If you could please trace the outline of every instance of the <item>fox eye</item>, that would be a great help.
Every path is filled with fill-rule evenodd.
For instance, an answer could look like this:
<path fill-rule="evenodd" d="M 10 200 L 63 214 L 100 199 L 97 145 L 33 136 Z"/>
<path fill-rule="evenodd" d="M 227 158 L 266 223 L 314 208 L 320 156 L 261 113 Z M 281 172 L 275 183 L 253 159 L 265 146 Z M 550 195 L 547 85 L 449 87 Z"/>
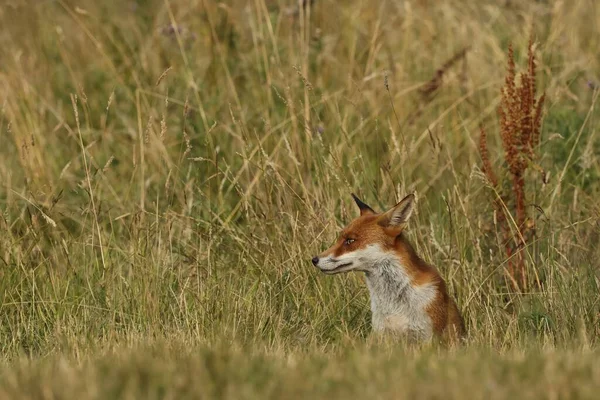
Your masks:
<path fill-rule="evenodd" d="M 355 240 L 356 239 L 348 238 L 344 241 L 344 242 L 345 245 L 349 245 L 353 243 Z"/>

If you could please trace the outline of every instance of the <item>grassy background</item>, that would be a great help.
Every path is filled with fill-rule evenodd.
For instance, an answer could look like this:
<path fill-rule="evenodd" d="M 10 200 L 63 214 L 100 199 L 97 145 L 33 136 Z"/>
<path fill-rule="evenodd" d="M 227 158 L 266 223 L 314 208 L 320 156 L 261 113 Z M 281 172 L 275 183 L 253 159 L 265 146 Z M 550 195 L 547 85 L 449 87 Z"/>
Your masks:
<path fill-rule="evenodd" d="M 188 396 L 243 398 L 346 397 L 354 392 L 365 397 L 593 397 L 600 386 L 597 338 L 600 333 L 600 298 L 598 288 L 600 221 L 600 141 L 596 103 L 599 88 L 600 6 L 594 0 L 556 1 L 316 1 L 309 15 L 294 15 L 294 2 L 279 0 L 227 1 L 12 1 L 0 5 L 0 344 L 4 361 L 0 369 L 0 395 L 12 398 L 177 398 Z M 360 275 L 326 277 L 317 273 L 308 260 L 332 242 L 340 228 L 358 213 L 349 195 L 353 190 L 376 209 L 388 207 L 410 190 L 419 192 L 418 212 L 410 227 L 410 237 L 422 257 L 439 268 L 465 317 L 470 340 L 462 349 L 412 348 L 370 338 L 368 294 Z M 493 194 L 479 170 L 478 125 L 487 127 L 492 161 L 499 171 L 503 161 L 496 112 L 504 77 L 508 42 L 514 43 L 517 67 L 524 70 L 529 36 L 535 37 L 539 87 L 547 94 L 538 164 L 551 178 L 545 184 L 538 171 L 527 176 L 529 210 L 537 225 L 537 236 L 527 249 L 528 270 L 540 287 L 517 294 L 506 283 L 507 260 L 493 214 Z M 466 57 L 448 69 L 433 99 L 425 101 L 419 90 L 448 59 L 470 45 Z"/>

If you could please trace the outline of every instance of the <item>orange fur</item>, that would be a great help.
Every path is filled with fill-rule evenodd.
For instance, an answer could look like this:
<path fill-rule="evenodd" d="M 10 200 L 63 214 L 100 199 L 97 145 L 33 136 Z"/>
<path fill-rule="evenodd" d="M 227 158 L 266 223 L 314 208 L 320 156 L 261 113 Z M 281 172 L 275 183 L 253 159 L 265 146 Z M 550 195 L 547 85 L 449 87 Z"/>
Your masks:
<path fill-rule="evenodd" d="M 367 247 L 375 244 L 385 252 L 386 256 L 397 259 L 398 268 L 402 268 L 404 274 L 408 276 L 410 285 L 414 288 L 425 287 L 432 288 L 435 294 L 424 310 L 431 320 L 431 330 L 434 335 L 452 340 L 464 336 L 465 332 L 464 323 L 456 304 L 447 291 L 445 282 L 436 269 L 421 259 L 404 235 L 405 221 L 396 217 L 401 223 L 394 225 L 390 223 L 394 212 L 399 213 L 393 209 L 383 214 L 377 214 L 371 208 L 365 209 L 361 207 L 361 216 L 352 221 L 342 232 L 336 243 L 313 260 L 316 266 L 321 259 L 337 259 L 345 254 L 367 249 Z M 360 206 L 365 204 L 355 198 Z M 411 208 L 413 198 L 408 202 Z M 408 212 L 407 219 L 412 208 Z M 368 277 L 369 272 L 365 271 Z"/>

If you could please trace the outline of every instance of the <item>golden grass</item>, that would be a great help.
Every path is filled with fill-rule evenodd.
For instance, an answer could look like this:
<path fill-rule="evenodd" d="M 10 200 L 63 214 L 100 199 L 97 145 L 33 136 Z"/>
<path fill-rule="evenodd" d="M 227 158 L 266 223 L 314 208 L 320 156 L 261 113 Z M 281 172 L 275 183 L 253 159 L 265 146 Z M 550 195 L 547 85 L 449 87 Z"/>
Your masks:
<path fill-rule="evenodd" d="M 50 1 L 13 1 L 0 6 L 0 156 L 0 340 L 5 360 L 0 380 L 0 392 L 12 397 L 104 397 L 116 393 L 126 397 L 196 396 L 245 398 L 291 395 L 281 381 L 305 395 L 342 396 L 352 390 L 364 397 L 462 396 L 466 393 L 495 393 L 499 399 L 519 392 L 524 397 L 587 396 L 598 382 L 596 348 L 600 322 L 598 295 L 600 139 L 597 133 L 598 37 L 595 27 L 600 8 L 593 0 L 569 2 L 348 1 L 321 0 L 293 15 L 284 1 L 261 0 L 228 2 L 151 0 L 146 2 Z M 463 350 L 405 349 L 401 344 L 372 348 L 367 293 L 359 274 L 330 278 L 318 274 L 308 260 L 331 242 L 341 226 L 357 214 L 349 194 L 354 191 L 375 208 L 383 208 L 414 189 L 419 193 L 418 213 L 408 230 L 419 254 L 439 268 L 465 317 L 470 339 Z M 490 163 L 499 167 L 503 161 L 498 118 L 509 41 L 514 45 L 516 73 L 525 70 L 529 37 L 534 38 L 538 90 L 546 94 L 537 162 L 548 176 L 531 175 L 526 207 L 535 224 L 535 235 L 522 249 L 527 271 L 540 285 L 519 291 L 505 281 L 509 260 L 488 182 L 480 168 L 479 125 L 485 125 Z M 226 382 L 230 373 L 237 377 L 224 393 L 203 390 L 202 382 Z M 577 376 L 559 387 L 540 383 L 559 379 L 562 368 Z M 202 365 L 229 360 L 211 373 Z"/>

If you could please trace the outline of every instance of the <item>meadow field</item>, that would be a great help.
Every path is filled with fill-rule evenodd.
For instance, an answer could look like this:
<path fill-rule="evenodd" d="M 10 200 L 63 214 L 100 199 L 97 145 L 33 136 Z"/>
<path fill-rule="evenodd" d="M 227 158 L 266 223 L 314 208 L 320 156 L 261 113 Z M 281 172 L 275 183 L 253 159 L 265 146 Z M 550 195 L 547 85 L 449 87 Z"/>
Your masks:
<path fill-rule="evenodd" d="M 451 398 L 522 399 L 597 398 L 600 388 L 600 114 L 596 104 L 600 90 L 600 5 L 597 1 L 425 0 L 316 0 L 302 8 L 296 0 L 131 0 L 4 0 L 0 7 L 0 399 L 216 398 L 239 399 L 352 398 Z M 463 314 L 469 335 L 463 346 L 413 345 L 371 335 L 368 291 L 360 274 L 326 276 L 311 265 L 310 258 L 330 246 L 343 226 L 359 214 L 349 193 L 355 192 L 369 205 L 382 211 L 413 190 L 419 201 L 407 234 L 420 255 L 438 268 Z M 516 88 L 531 84 L 520 96 L 540 100 L 539 135 L 531 146 L 512 137 L 522 156 L 519 170 L 505 144 L 513 126 L 502 120 L 511 67 L 509 45 L 513 45 Z M 533 80 L 521 77 L 533 70 Z"/>

